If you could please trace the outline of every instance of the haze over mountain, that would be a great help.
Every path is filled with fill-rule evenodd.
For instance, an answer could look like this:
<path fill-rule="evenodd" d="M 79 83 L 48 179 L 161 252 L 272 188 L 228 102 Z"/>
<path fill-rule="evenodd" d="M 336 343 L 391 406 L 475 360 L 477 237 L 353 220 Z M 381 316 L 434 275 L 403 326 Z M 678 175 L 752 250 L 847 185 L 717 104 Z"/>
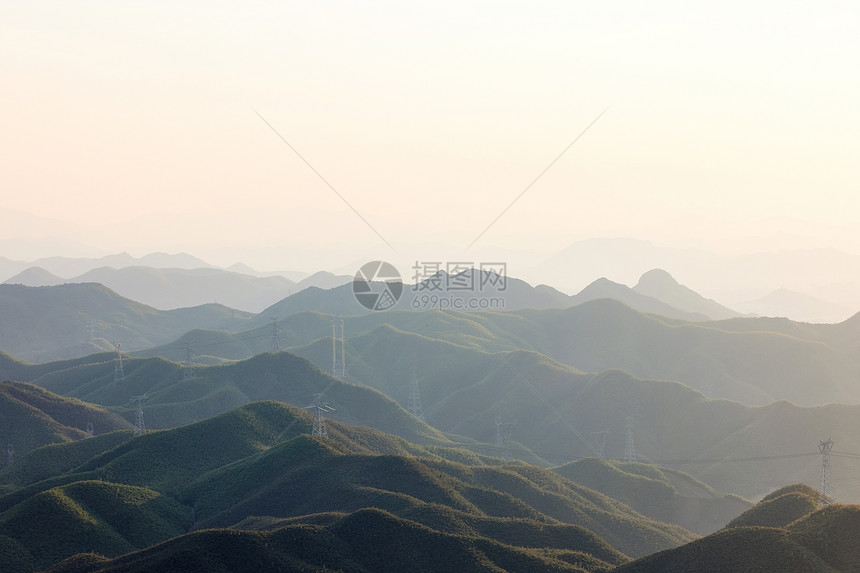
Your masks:
<path fill-rule="evenodd" d="M 351 340 L 386 335 L 397 348 L 399 335 L 408 340 L 406 333 L 492 353 L 522 349 L 535 351 L 582 371 L 624 370 L 638 377 L 679 381 L 704 393 L 707 397 L 732 399 L 751 405 L 763 405 L 780 399 L 807 405 L 860 400 L 860 390 L 855 382 L 860 376 L 860 315 L 837 325 L 795 323 L 785 319 L 741 318 L 708 322 L 685 322 L 639 313 L 615 300 L 599 299 L 565 309 L 466 312 L 458 311 L 384 311 L 344 317 L 347 363 L 353 366 L 362 356 L 352 347 Z M 197 330 L 165 345 L 135 352 L 139 356 L 162 355 L 180 362 L 187 342 L 206 364 L 245 358 L 272 349 L 272 328 L 277 328 L 279 344 L 299 352 L 302 347 L 321 341 L 312 359 L 321 369 L 330 370 L 332 322 L 340 317 L 307 312 L 278 319 L 274 324 L 264 313 L 240 325 L 257 327 L 234 333 Z M 445 346 L 431 350 L 444 361 Z M 370 380 L 385 373 L 373 371 L 364 373 Z"/>
<path fill-rule="evenodd" d="M 188 330 L 190 325 L 212 328 L 230 328 L 247 319 L 248 314 L 215 304 L 166 311 L 162 311 L 122 297 L 102 285 L 90 283 L 41 287 L 27 287 L 19 285 L 0 285 L 0 349 L 24 360 L 45 361 L 76 357 L 112 349 L 117 342 L 127 349 L 150 347 L 173 340 Z"/>
<path fill-rule="evenodd" d="M 752 312 L 759 315 L 771 317 L 790 317 L 795 321 L 811 322 L 838 323 L 856 312 L 855 308 L 822 300 L 805 294 L 784 289 L 778 289 L 757 300 L 739 302 L 734 306 L 740 310 Z"/>
<path fill-rule="evenodd" d="M 545 261 L 523 272 L 522 276 L 554 286 L 566 292 L 577 292 L 599 275 L 623 284 L 634 284 L 637 278 L 652 269 L 663 269 L 684 284 L 713 299 L 742 312 L 770 316 L 773 309 L 765 304 L 742 304 L 757 299 L 781 287 L 845 307 L 847 311 L 840 315 L 831 308 L 825 312 L 811 314 L 804 305 L 782 307 L 779 314 L 793 319 L 814 322 L 834 322 L 843 320 L 860 309 L 860 256 L 833 249 L 804 249 L 761 252 L 728 256 L 700 250 L 661 247 L 649 241 L 625 238 L 601 239 L 577 241 Z"/>
<path fill-rule="evenodd" d="M 332 417 L 365 423 L 412 439 L 428 439 L 438 431 L 466 437 L 461 447 L 485 448 L 497 440 L 496 419 L 516 421 L 508 453 L 533 462 L 556 464 L 596 455 L 591 433 L 609 431 L 605 446 L 608 457 L 619 458 L 624 450 L 626 418 L 634 418 L 638 460 L 652 461 L 685 471 L 717 489 L 755 499 L 780 486 L 779 479 L 817 484 L 820 466 L 817 442 L 830 436 L 843 452 L 860 452 L 860 406 L 834 405 L 802 408 L 784 401 L 756 408 L 725 400 L 711 400 L 679 383 L 638 379 L 617 370 L 585 374 L 534 352 L 512 351 L 490 353 L 402 332 L 385 325 L 378 331 L 350 339 L 349 379 L 375 388 L 379 392 L 335 380 L 287 353 L 267 354 L 229 366 L 196 368 L 194 380 L 186 381 L 180 365 L 159 359 L 128 360 L 128 388 L 114 385 L 114 363 L 109 354 L 57 364 L 17 366 L 14 377 L 66 394 L 116 408 L 131 420 L 135 411 L 128 403 L 129 394 L 151 393 L 147 416 L 155 428 L 190 422 L 254 399 L 277 398 L 305 406 L 316 392 L 325 391 L 337 410 Z M 293 351 L 325 369 L 331 366 L 331 341 L 325 339 Z M 408 407 L 411 384 L 417 378 L 429 429 L 385 397 Z M 839 490 L 843 500 L 860 499 L 860 490 L 847 481 Z M 834 471 L 850 474 L 854 463 L 850 458 L 833 458 Z M 492 446 L 484 452 L 499 454 L 498 446 Z M 356 411 L 357 400 L 365 406 Z"/>
<path fill-rule="evenodd" d="M 126 267 L 119 269 L 100 267 L 66 281 L 72 283 L 100 283 L 122 296 L 162 310 L 169 310 L 211 303 L 219 303 L 231 308 L 257 313 L 289 295 L 296 287 L 295 283 L 282 276 L 255 277 L 218 269 L 206 268 L 187 269 L 136 267 Z"/>
<path fill-rule="evenodd" d="M 637 310 L 683 320 L 699 321 L 740 315 L 698 295 L 668 278 L 663 284 L 674 283 L 674 287 L 656 288 L 651 290 L 669 300 L 678 300 L 687 308 L 681 309 L 662 299 L 605 279 L 597 279 L 576 295 L 569 296 L 547 285 L 533 286 L 515 277 L 505 277 L 504 282 L 497 285 L 486 271 L 471 269 L 452 275 L 441 271 L 415 284 L 404 284 L 402 294 L 391 308 L 409 310 L 487 310 L 511 311 L 528 308 L 540 309 L 569 307 L 593 300 L 607 298 L 615 299 Z M 365 314 L 369 310 L 356 300 L 353 283 L 349 282 L 329 289 L 309 289 L 281 301 L 264 310 L 249 324 L 257 325 L 274 317 L 285 317 L 304 311 L 314 311 L 335 314 Z"/>
<path fill-rule="evenodd" d="M 650 242 L 632 239 L 590 239 L 575 243 L 539 264 L 515 264 L 507 266 L 512 274 L 533 284 L 544 284 L 569 294 L 578 293 L 601 276 L 614 283 L 635 285 L 642 275 L 656 269 L 663 269 L 682 283 L 706 295 L 704 300 L 719 300 L 718 306 L 708 305 L 716 314 L 683 308 L 676 292 L 672 300 L 653 296 L 657 292 L 634 289 L 679 309 L 718 318 L 726 318 L 724 305 L 746 314 L 786 316 L 792 319 L 811 322 L 839 322 L 860 309 L 860 273 L 853 270 L 859 267 L 860 257 L 832 249 L 817 249 L 765 252 L 733 256 L 720 256 L 706 251 L 660 247 Z M 7 281 L 32 266 L 37 266 L 57 277 L 69 279 L 104 266 L 119 269 L 130 266 L 191 269 L 214 268 L 211 264 L 183 253 L 172 255 L 156 253 L 137 258 L 123 253 L 97 258 L 48 257 L 27 262 L 0 258 L 0 279 Z M 361 263 L 353 263 L 332 277 L 331 273 L 317 272 L 316 280 L 309 280 L 311 273 L 286 270 L 261 272 L 237 262 L 224 270 L 260 277 L 282 276 L 298 284 L 294 292 L 311 285 L 326 289 L 348 283 Z M 809 299 L 785 300 L 777 306 L 763 297 L 782 288 L 820 301 L 811 305 Z M 43 286 L 36 277 L 24 275 L 15 281 L 35 286 Z M 48 276 L 42 284 L 51 284 L 55 280 Z M 412 265 L 405 263 L 400 267 L 407 270 Z M 533 253 L 527 260 L 535 261 Z"/>
<path fill-rule="evenodd" d="M 141 257 L 134 257 L 124 252 L 96 258 L 81 257 L 81 258 L 54 256 L 42 258 L 27 262 L 12 260 L 0 256 L 0 274 L 4 281 L 30 267 L 38 267 L 60 277 L 73 277 L 101 267 L 120 268 L 132 266 L 146 266 L 156 268 L 174 268 L 191 269 L 212 267 L 207 263 L 186 253 L 178 253 L 172 254 L 157 252 L 148 254 Z"/>

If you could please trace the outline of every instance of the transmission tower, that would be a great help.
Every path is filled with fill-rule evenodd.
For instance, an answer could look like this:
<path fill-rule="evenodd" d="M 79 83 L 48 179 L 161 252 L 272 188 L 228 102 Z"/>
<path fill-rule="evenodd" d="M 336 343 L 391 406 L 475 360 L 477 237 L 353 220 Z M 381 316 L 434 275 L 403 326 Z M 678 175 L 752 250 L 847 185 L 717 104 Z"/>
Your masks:
<path fill-rule="evenodd" d="M 94 426 L 92 422 L 91 421 L 87 423 L 86 434 L 87 432 L 87 437 L 92 437 L 94 434 Z"/>
<path fill-rule="evenodd" d="M 345 348 L 345 344 L 344 323 L 342 316 L 340 318 L 341 340 L 341 376 L 340 376 L 342 380 L 346 380 Z"/>
<path fill-rule="evenodd" d="M 189 342 L 185 342 L 185 354 L 183 362 L 184 373 L 183 378 L 184 381 L 190 380 L 195 377 L 194 366 L 192 360 L 193 354 L 192 349 Z"/>
<path fill-rule="evenodd" d="M 7 465 L 10 466 L 14 463 L 14 455 L 15 453 L 13 445 L 9 442 L 7 445 Z"/>
<path fill-rule="evenodd" d="M 496 446 L 499 451 L 502 458 L 509 460 L 510 456 L 506 446 L 511 434 L 512 428 L 515 422 L 502 422 L 501 417 L 497 415 L 495 418 L 496 432 Z"/>
<path fill-rule="evenodd" d="M 342 316 L 339 320 L 340 328 L 340 336 L 338 339 L 337 330 L 338 322 L 333 319 L 331 323 L 332 327 L 332 377 L 346 380 L 345 352 L 344 323 Z M 340 367 L 338 367 L 338 352 L 337 348 L 338 340 L 340 341 Z"/>
<path fill-rule="evenodd" d="M 146 431 L 144 423 L 144 418 L 143 414 L 142 403 L 149 398 L 148 393 L 138 396 L 134 396 L 129 400 L 132 402 L 137 402 L 137 407 L 136 420 L 134 432 L 134 436 L 143 435 Z"/>
<path fill-rule="evenodd" d="M 337 378 L 337 351 L 336 346 L 337 342 L 336 331 L 336 325 L 333 319 L 331 324 L 332 328 L 332 377 Z"/>
<path fill-rule="evenodd" d="M 115 362 L 114 383 L 116 384 L 121 383 L 125 381 L 124 369 L 123 366 L 122 357 L 120 349 L 121 345 L 117 342 L 115 346 L 116 353 Z"/>
<path fill-rule="evenodd" d="M 411 389 L 408 404 L 408 411 L 413 415 L 423 421 L 425 421 L 421 400 L 417 376 L 413 372 L 413 379 L 411 385 Z"/>
<path fill-rule="evenodd" d="M 637 460 L 634 443 L 634 422 L 632 417 L 626 417 L 626 435 L 624 457 L 624 462 L 633 462 Z"/>
<path fill-rule="evenodd" d="M 832 438 L 827 440 L 819 442 L 819 450 L 822 456 L 822 467 L 819 491 L 819 505 L 822 506 L 828 505 L 833 502 L 835 495 L 832 483 L 831 469 L 829 456 L 832 450 L 833 444 Z"/>
<path fill-rule="evenodd" d="M 278 325 L 275 317 L 272 317 L 271 331 L 272 351 L 274 353 L 281 351 L 280 344 L 280 340 L 281 330 Z"/>
<path fill-rule="evenodd" d="M 312 435 L 327 438 L 327 433 L 325 423 L 324 413 L 335 411 L 336 410 L 327 403 L 322 401 L 323 393 L 314 394 L 314 402 L 310 405 L 303 408 L 313 411 L 314 417 L 312 431 Z"/>
<path fill-rule="evenodd" d="M 600 459 L 606 459 L 606 441 L 610 431 L 600 431 L 592 432 L 591 434 L 594 440 L 594 450 L 599 460 Z"/>

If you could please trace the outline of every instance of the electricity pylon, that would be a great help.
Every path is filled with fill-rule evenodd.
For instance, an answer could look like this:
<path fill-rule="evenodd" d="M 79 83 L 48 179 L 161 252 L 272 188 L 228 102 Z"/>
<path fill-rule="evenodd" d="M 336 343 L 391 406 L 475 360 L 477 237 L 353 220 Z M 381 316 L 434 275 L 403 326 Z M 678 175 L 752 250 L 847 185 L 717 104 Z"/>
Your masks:
<path fill-rule="evenodd" d="M 624 457 L 624 462 L 633 462 L 637 460 L 634 443 L 634 422 L 632 417 L 626 417 L 626 435 Z"/>
<path fill-rule="evenodd" d="M 823 506 L 831 504 L 834 500 L 835 494 L 832 483 L 831 469 L 829 457 L 833 446 L 833 441 L 829 438 L 828 440 L 819 442 L 819 450 L 822 456 L 822 466 L 819 491 L 819 505 Z"/>
<path fill-rule="evenodd" d="M 144 393 L 146 394 L 131 397 L 130 402 L 137 402 L 136 424 L 135 422 L 134 436 L 142 435 L 146 432 L 142 407 L 142 403 L 149 398 L 148 393 Z"/>
<path fill-rule="evenodd" d="M 413 415 L 423 421 L 425 421 L 421 400 L 418 379 L 413 373 L 413 377 L 408 404 L 408 411 Z"/>
<path fill-rule="evenodd" d="M 278 325 L 275 317 L 272 317 L 271 332 L 272 352 L 275 353 L 280 351 L 280 340 L 281 330 Z"/>
<path fill-rule="evenodd" d="M 313 411 L 314 417 L 312 431 L 312 435 L 327 438 L 327 430 L 326 432 L 324 413 L 335 411 L 336 410 L 327 403 L 322 401 L 323 393 L 314 394 L 314 402 L 310 405 L 303 408 Z"/>
<path fill-rule="evenodd" d="M 120 352 L 121 345 L 117 342 L 115 346 L 116 353 L 115 362 L 114 383 L 116 384 L 124 382 L 125 378 L 123 365 L 121 351 Z"/>
<path fill-rule="evenodd" d="M 186 381 L 195 378 L 194 367 L 192 360 L 193 354 L 191 346 L 189 342 L 185 342 L 185 354 L 183 362 L 183 367 L 184 371 L 183 380 Z"/>
<path fill-rule="evenodd" d="M 497 415 L 495 416 L 496 434 L 496 446 L 499 451 L 502 458 L 506 460 L 510 460 L 510 455 L 507 449 L 506 445 L 510 437 L 513 425 L 515 424 L 515 421 L 511 422 L 502 422 L 501 416 Z"/>

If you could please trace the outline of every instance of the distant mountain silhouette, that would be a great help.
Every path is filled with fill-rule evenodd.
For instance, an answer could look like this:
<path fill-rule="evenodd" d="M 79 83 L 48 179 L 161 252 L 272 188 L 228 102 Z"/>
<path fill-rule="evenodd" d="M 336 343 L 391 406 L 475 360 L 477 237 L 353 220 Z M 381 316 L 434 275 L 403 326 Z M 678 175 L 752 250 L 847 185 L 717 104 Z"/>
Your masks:
<path fill-rule="evenodd" d="M 653 269 L 643 274 L 640 278 L 638 284 L 632 289 L 641 294 L 654 298 L 683 311 L 706 316 L 713 320 L 719 320 L 741 316 L 741 314 L 701 295 L 689 288 L 680 284 L 667 272 L 661 269 Z"/>
<path fill-rule="evenodd" d="M 624 284 L 632 284 L 643 274 L 652 269 L 664 269 L 682 282 L 740 312 L 763 314 L 752 307 L 743 306 L 740 302 L 753 300 L 762 293 L 781 288 L 797 292 L 806 292 L 848 308 L 855 312 L 860 310 L 860 296 L 855 285 L 860 285 L 860 256 L 833 249 L 803 249 L 724 256 L 703 250 L 662 247 L 651 242 L 629 238 L 596 238 L 575 242 L 529 271 L 527 276 L 554 286 L 566 292 L 577 292 L 596 277 L 602 276 Z M 798 307 L 782 307 L 778 314 L 796 320 L 816 322 L 838 322 L 849 314 L 836 314 L 826 307 L 823 314 L 809 314 L 802 302 Z"/>
<path fill-rule="evenodd" d="M 212 304 L 166 311 L 162 311 L 120 296 L 103 285 L 92 283 L 83 283 L 41 287 L 29 287 L 18 285 L 0 285 L 0 349 L 24 360 L 46 361 L 77 357 L 113 349 L 114 343 L 119 342 L 125 350 L 155 346 L 174 340 L 194 325 L 206 328 L 231 328 L 246 320 L 249 315 L 223 306 Z"/>
<path fill-rule="evenodd" d="M 641 312 L 653 313 L 683 320 L 702 321 L 710 318 L 702 314 L 683 311 L 659 300 L 639 293 L 628 287 L 601 278 L 573 297 L 546 285 L 533 286 L 515 277 L 506 277 L 503 283 L 496 283 L 482 271 L 471 269 L 452 276 L 442 271 L 414 285 L 404 284 L 401 297 L 391 309 L 398 310 L 481 310 L 514 311 L 522 309 L 566 308 L 596 299 L 609 298 L 615 299 Z M 346 284 L 327 289 L 310 287 L 272 305 L 249 323 L 251 327 L 267 323 L 273 317 L 284 317 L 307 311 L 349 315 L 367 314 L 369 310 L 357 302 L 351 280 Z"/>
<path fill-rule="evenodd" d="M 746 312 L 762 316 L 775 317 L 791 316 L 794 320 L 804 322 L 815 322 L 836 323 L 844 320 L 856 312 L 849 307 L 825 301 L 811 296 L 785 289 L 777 289 L 764 297 L 754 300 L 739 303 L 735 305 Z"/>
<path fill-rule="evenodd" d="M 214 268 L 201 268 L 191 269 L 132 266 L 118 269 L 107 267 L 97 268 L 65 282 L 75 283 L 101 283 L 124 297 L 164 310 L 196 306 L 211 303 L 219 303 L 232 308 L 250 312 L 258 312 L 289 295 L 296 284 L 282 276 L 257 277 Z"/>
<path fill-rule="evenodd" d="M 35 266 L 28 268 L 3 282 L 3 284 L 15 284 L 32 287 L 49 286 L 54 286 L 68 282 L 67 280 L 52 273 L 40 267 Z"/>

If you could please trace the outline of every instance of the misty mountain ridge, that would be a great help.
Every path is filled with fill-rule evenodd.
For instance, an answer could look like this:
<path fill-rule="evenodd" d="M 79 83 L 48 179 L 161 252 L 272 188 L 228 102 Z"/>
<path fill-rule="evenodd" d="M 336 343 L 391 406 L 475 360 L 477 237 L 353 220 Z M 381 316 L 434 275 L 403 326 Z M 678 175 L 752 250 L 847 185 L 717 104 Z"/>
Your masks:
<path fill-rule="evenodd" d="M 843 322 L 854 314 L 856 310 L 844 305 L 828 302 L 806 294 L 785 289 L 778 289 L 763 297 L 755 300 L 736 303 L 737 308 L 758 315 L 773 317 L 785 317 L 789 316 L 794 320 L 802 322 L 815 322 L 836 323 Z"/>
<path fill-rule="evenodd" d="M 481 310 L 514 311 L 522 309 L 568 308 L 589 301 L 605 298 L 615 299 L 639 311 L 687 321 L 702 321 L 740 315 L 683 287 L 673 280 L 674 288 L 657 289 L 665 297 L 680 300 L 690 310 L 682 310 L 666 302 L 604 278 L 597 279 L 576 295 L 570 296 L 548 285 L 533 286 L 521 279 L 509 276 L 499 278 L 488 272 L 472 268 L 453 275 L 441 270 L 415 284 L 404 283 L 401 297 L 391 309 L 410 310 Z M 370 312 L 355 299 L 353 283 L 351 282 L 329 289 L 309 288 L 279 302 L 264 310 L 250 325 L 258 326 L 274 317 L 283 317 L 306 311 L 353 315 Z"/>
<path fill-rule="evenodd" d="M 638 277 L 652 269 L 665 269 L 685 284 L 694 285 L 695 290 L 746 314 L 769 315 L 769 307 L 741 304 L 779 288 L 805 293 L 856 310 L 860 309 L 860 256 L 833 249 L 802 249 L 762 252 L 739 255 L 720 255 L 706 250 L 663 247 L 649 241 L 629 238 L 594 238 L 575 242 L 543 262 L 525 270 L 524 277 L 553 285 L 564 292 L 578 292 L 596 276 L 604 276 L 621 283 L 632 284 Z M 836 321 L 847 316 L 830 313 L 810 315 L 800 306 L 781 309 L 780 315 L 794 319 L 820 323 Z"/>

